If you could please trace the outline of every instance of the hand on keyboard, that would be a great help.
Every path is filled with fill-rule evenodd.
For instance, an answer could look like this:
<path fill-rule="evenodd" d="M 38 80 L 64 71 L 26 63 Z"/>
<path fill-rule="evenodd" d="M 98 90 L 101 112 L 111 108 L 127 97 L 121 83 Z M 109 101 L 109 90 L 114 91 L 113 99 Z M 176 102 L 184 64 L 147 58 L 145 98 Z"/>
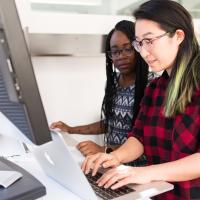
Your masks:
<path fill-rule="evenodd" d="M 121 165 L 117 167 L 109 170 L 105 172 L 97 182 L 98 184 L 98 186 L 107 188 L 111 187 L 112 189 L 116 189 L 128 184 L 145 184 L 150 182 L 153 181 L 152 176 L 151 170 L 149 170 L 149 166 L 139 167 L 134 167 L 122 165 Z"/>
<path fill-rule="evenodd" d="M 92 175 L 94 176 L 97 172 L 100 167 L 107 168 L 111 167 L 115 167 L 119 165 L 120 163 L 116 156 L 112 154 L 99 153 L 94 155 L 88 156 L 86 158 L 82 164 L 81 168 L 85 174 L 88 174 L 92 168 Z"/>
<path fill-rule="evenodd" d="M 134 190 L 126 186 L 120 188 L 115 190 L 113 190 L 109 188 L 99 187 L 97 184 L 97 180 L 103 175 L 99 173 L 98 173 L 94 176 L 93 177 L 91 173 L 87 174 L 86 176 L 89 182 L 96 194 L 102 198 L 102 199 L 106 200 L 116 198 L 123 195 L 127 194 L 134 191 Z"/>

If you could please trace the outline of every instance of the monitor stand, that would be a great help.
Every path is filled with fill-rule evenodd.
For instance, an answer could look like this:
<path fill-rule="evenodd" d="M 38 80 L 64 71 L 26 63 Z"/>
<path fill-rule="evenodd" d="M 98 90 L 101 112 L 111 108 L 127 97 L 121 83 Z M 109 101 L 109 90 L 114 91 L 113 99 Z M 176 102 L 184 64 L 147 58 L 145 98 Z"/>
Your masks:
<path fill-rule="evenodd" d="M 14 163 L 1 157 L 0 158 L 0 172 L 6 171 L 7 172 L 11 172 L 6 174 L 10 177 L 12 173 L 12 175 L 15 180 L 10 185 L 4 184 L 5 187 L 0 187 L 0 200 L 8 200 L 25 199 L 29 199 L 31 200 L 39 198 L 45 195 L 46 194 L 46 190 L 45 186 L 40 183 L 35 177 L 25 170 Z M 21 175 L 21 178 L 20 176 L 16 175 Z"/>
<path fill-rule="evenodd" d="M 16 164 L 8 160 L 14 157 L 16 157 L 21 156 L 27 153 L 27 147 L 24 146 L 23 143 L 18 140 L 2 134 L 0 134 L 0 148 L 1 146 L 0 154 L 0 200 L 4 200 L 9 199 L 9 200 L 22 199 L 35 199 L 45 195 L 46 194 L 46 190 L 44 186 L 33 176 L 28 172 Z M 2 173 L 3 175 L 2 177 L 1 175 Z"/>

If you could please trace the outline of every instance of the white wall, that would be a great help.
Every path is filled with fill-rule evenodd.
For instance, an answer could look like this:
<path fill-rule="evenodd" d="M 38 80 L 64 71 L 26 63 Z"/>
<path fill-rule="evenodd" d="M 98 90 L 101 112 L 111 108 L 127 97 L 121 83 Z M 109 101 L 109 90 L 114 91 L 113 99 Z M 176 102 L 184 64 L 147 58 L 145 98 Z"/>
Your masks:
<path fill-rule="evenodd" d="M 103 54 L 102 56 L 92 57 L 66 57 L 62 56 L 58 57 L 33 57 L 32 59 L 35 73 L 47 117 L 49 124 L 54 121 L 61 120 L 68 123 L 70 125 L 76 125 L 94 122 L 100 120 L 100 114 L 102 99 L 104 94 L 105 82 L 106 78 L 105 69 L 105 60 Z M 99 138 L 93 137 L 89 137 L 95 140 L 99 140 Z M 78 139 L 82 140 L 84 137 L 78 136 Z"/>

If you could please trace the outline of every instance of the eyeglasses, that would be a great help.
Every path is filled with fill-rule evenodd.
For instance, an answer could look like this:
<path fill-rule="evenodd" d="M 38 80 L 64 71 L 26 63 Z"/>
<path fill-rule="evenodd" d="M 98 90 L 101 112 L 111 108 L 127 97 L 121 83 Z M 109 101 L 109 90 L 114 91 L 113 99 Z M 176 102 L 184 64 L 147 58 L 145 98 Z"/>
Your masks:
<path fill-rule="evenodd" d="M 133 47 L 125 47 L 127 48 L 113 50 L 109 51 L 107 51 L 107 53 L 110 58 L 110 59 L 114 60 L 119 58 L 121 54 L 122 54 L 127 57 L 129 57 L 133 55 L 134 49 Z"/>
<path fill-rule="evenodd" d="M 141 52 L 142 48 L 142 47 L 146 50 L 150 50 L 153 46 L 153 42 L 156 40 L 161 38 L 167 35 L 169 32 L 165 32 L 165 33 L 153 38 L 145 38 L 140 41 L 134 40 L 132 43 L 132 45 L 137 52 Z"/>

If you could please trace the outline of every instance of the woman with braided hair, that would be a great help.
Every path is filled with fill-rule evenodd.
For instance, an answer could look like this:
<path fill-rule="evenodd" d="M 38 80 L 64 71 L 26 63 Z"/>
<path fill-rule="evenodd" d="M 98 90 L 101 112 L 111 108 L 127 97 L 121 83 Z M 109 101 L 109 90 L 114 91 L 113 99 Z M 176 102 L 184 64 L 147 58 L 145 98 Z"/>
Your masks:
<path fill-rule="evenodd" d="M 143 96 L 145 87 L 146 87 L 148 80 L 153 78 L 154 74 L 148 72 L 148 67 L 138 52 L 135 51 L 131 44 L 135 37 L 134 22 L 123 20 L 116 24 L 115 28 L 111 30 L 107 37 L 105 50 L 106 60 L 106 73 L 107 79 L 106 83 L 105 94 L 102 105 L 102 113 L 100 121 L 87 125 L 72 127 L 60 121 L 52 124 L 50 128 L 58 128 L 71 134 L 75 133 L 82 134 L 100 134 L 104 133 L 105 143 L 103 147 L 91 141 L 84 141 L 79 143 L 77 147 L 81 152 L 85 156 L 94 154 L 98 152 L 106 152 L 108 153 L 117 148 L 126 141 L 128 133 L 131 130 L 139 110 L 141 100 Z M 139 165 L 144 163 L 144 159 L 140 159 L 141 163 L 134 162 Z"/>

